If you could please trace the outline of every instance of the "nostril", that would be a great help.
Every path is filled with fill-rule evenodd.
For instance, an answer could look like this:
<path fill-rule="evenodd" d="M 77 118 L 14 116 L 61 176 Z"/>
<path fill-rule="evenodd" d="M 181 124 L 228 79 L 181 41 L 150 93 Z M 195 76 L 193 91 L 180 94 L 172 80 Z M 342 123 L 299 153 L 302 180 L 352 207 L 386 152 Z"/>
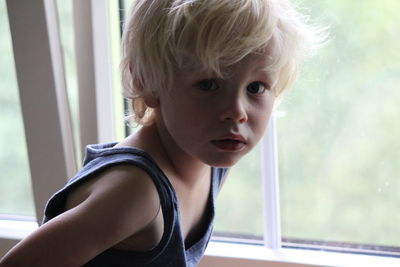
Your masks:
<path fill-rule="evenodd" d="M 240 119 L 239 118 L 239 123 L 243 123 L 247 121 L 247 117 L 248 116 L 244 117 Z"/>
<path fill-rule="evenodd" d="M 235 122 L 242 123 L 246 122 L 248 118 L 246 114 L 247 113 L 243 113 L 241 114 L 237 114 L 230 116 L 224 116 L 223 115 L 222 120 L 226 121 L 230 121 Z"/>
<path fill-rule="evenodd" d="M 232 121 L 236 123 L 242 123 L 247 121 L 247 115 L 246 108 L 248 104 L 242 97 L 241 95 L 234 95 L 236 96 L 229 97 L 225 99 L 223 106 L 222 112 L 220 118 L 221 120 L 226 121 Z"/>

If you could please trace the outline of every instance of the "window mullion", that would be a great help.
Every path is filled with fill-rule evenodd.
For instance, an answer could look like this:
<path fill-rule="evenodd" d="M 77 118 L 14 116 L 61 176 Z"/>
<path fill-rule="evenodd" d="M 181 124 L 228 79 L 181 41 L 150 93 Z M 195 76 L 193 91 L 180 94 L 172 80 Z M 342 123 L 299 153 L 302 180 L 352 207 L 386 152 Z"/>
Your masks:
<path fill-rule="evenodd" d="M 53 0 L 45 0 L 45 9 L 48 33 L 49 35 L 50 51 L 52 63 L 57 103 L 59 114 L 61 131 L 63 143 L 63 149 L 66 159 L 65 163 L 67 174 L 65 180 L 74 175 L 77 171 L 77 164 L 73 131 L 71 113 L 67 90 L 63 54 L 60 34 L 59 19 L 57 9 L 57 2 Z"/>
<path fill-rule="evenodd" d="M 268 129 L 261 142 L 261 154 L 262 190 L 263 200 L 264 230 L 264 243 L 267 248 L 274 249 L 281 249 L 281 240 L 280 213 L 279 190 L 278 160 L 277 149 L 276 126 L 275 116 L 272 114 L 268 127 Z"/>
<path fill-rule="evenodd" d="M 111 51 L 109 11 L 109 1 L 104 0 L 88 1 L 75 0 L 73 3 L 74 7 L 74 19 L 75 45 L 79 93 L 80 140 L 83 152 L 87 144 L 95 143 L 108 142 L 115 139 L 114 118 L 113 103 Z"/>
<path fill-rule="evenodd" d="M 99 142 L 109 142 L 115 140 L 115 123 L 113 103 L 112 69 L 112 58 L 111 37 L 109 9 L 109 0 L 92 0 L 92 33 L 93 43 L 96 89 L 97 113 L 97 121 Z"/>
<path fill-rule="evenodd" d="M 81 149 L 81 153 L 84 153 L 85 147 L 87 144 L 98 143 L 96 100 L 96 89 L 93 46 L 91 10 L 91 1 L 74 0 L 73 3 L 74 29 L 74 39 L 78 85 L 79 113 L 79 133 Z"/>

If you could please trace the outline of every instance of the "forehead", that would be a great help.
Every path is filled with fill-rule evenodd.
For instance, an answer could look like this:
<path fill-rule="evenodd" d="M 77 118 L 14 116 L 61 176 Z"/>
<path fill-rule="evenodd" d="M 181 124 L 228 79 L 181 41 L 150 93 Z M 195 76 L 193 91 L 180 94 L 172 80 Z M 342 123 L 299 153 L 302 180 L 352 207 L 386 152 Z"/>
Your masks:
<path fill-rule="evenodd" d="M 192 59 L 187 61 L 187 64 L 181 68 L 179 68 L 176 72 L 179 76 L 183 74 L 188 75 L 201 74 L 206 76 L 223 78 L 228 76 L 239 71 L 243 72 L 248 71 L 254 71 L 263 72 L 271 74 L 275 72 L 273 69 L 273 59 L 266 50 L 262 50 L 264 51 L 259 51 L 249 54 L 237 62 L 229 65 L 223 65 L 223 62 L 219 62 L 219 66 L 220 73 L 214 71 L 211 67 L 205 66 L 201 66 L 197 60 Z"/>
<path fill-rule="evenodd" d="M 238 62 L 234 64 L 231 66 L 227 67 L 228 70 L 233 70 L 239 68 L 246 68 L 268 72 L 271 68 L 273 61 L 272 57 L 267 52 L 263 51 L 264 52 L 255 52 L 250 54 L 246 56 Z"/>

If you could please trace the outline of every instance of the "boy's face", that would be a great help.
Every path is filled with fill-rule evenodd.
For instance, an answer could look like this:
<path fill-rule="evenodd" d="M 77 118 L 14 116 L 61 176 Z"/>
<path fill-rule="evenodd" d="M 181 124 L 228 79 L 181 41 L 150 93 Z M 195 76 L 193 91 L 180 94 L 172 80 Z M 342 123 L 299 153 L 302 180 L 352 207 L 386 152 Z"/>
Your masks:
<path fill-rule="evenodd" d="M 263 135 L 269 120 L 275 99 L 275 93 L 271 87 L 276 79 L 265 71 L 268 61 L 267 55 L 253 54 L 248 56 L 238 63 L 228 68 L 223 70 L 224 78 L 218 78 L 193 70 L 185 70 L 178 72 L 172 88 L 159 93 L 159 105 L 156 109 L 156 119 L 161 137 L 170 155 L 181 156 L 187 156 L 191 159 L 198 160 L 211 166 L 228 167 L 233 165 L 256 145 Z"/>

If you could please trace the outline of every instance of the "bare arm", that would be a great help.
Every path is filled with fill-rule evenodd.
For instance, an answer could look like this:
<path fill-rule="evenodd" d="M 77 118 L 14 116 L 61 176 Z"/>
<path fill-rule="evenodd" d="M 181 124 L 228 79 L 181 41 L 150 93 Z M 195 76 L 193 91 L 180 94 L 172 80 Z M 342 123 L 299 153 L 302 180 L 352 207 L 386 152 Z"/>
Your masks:
<path fill-rule="evenodd" d="M 102 252 L 142 229 L 156 216 L 159 206 L 159 199 L 157 191 L 153 183 L 146 173 L 141 170 L 131 166 L 119 166 L 103 173 L 95 184 L 87 199 L 75 207 L 61 214 L 40 227 L 28 237 L 12 248 L 0 262 L 1 267 L 11 266 L 15 267 L 20 266 L 66 266 L 80 266 Z"/>

